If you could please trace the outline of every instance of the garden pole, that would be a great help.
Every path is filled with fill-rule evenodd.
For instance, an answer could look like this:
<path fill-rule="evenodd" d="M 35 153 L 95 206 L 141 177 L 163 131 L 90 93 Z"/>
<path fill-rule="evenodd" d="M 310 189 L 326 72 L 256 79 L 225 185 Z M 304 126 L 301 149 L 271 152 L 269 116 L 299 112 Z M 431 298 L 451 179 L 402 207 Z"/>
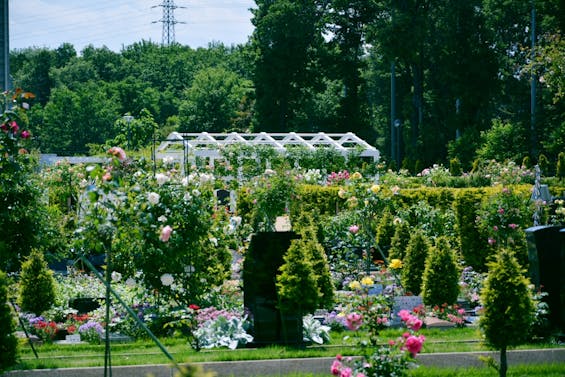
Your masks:
<path fill-rule="evenodd" d="M 172 363 L 175 368 L 182 373 L 183 369 L 179 365 L 174 359 L 173 357 L 145 324 L 141 321 L 137 315 L 123 300 L 113 289 L 106 281 L 102 275 L 83 254 L 80 257 L 81 260 L 95 275 L 107 288 L 111 293 L 126 310 L 131 317 L 150 337 L 165 355 Z"/>
<path fill-rule="evenodd" d="M 10 303 L 14 309 L 17 315 L 19 323 L 23 329 L 24 332 L 30 346 L 37 360 L 39 358 L 36 350 L 31 339 L 27 330 L 27 328 L 24 323 L 19 314 L 15 304 L 14 304 L 12 300 L 9 300 Z"/>
<path fill-rule="evenodd" d="M 105 299 L 106 304 L 105 311 L 105 320 L 106 324 L 105 329 L 105 352 L 104 373 L 104 377 L 112 377 L 111 360 L 110 333 L 109 329 L 110 325 L 110 316 L 111 294 L 110 290 L 111 284 L 111 277 L 110 273 L 111 269 L 111 259 L 110 248 L 106 248 L 106 268 L 105 275 L 106 279 L 105 284 L 106 288 Z"/>

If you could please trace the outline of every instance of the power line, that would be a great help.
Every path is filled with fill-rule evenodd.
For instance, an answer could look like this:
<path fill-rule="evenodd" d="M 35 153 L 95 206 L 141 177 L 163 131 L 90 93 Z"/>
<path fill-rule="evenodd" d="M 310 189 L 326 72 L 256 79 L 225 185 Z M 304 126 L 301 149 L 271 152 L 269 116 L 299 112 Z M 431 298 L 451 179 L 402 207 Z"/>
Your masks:
<path fill-rule="evenodd" d="M 178 8 L 187 8 L 185 7 L 175 5 L 174 0 L 163 0 L 163 2 L 157 6 L 153 6 L 153 8 L 158 7 L 163 7 L 163 16 L 161 20 L 157 21 L 153 21 L 153 23 L 161 22 L 163 27 L 162 30 L 162 45 L 168 46 L 175 42 L 175 30 L 174 25 L 178 23 L 184 23 L 186 22 L 176 21 L 174 15 L 174 10 Z"/>

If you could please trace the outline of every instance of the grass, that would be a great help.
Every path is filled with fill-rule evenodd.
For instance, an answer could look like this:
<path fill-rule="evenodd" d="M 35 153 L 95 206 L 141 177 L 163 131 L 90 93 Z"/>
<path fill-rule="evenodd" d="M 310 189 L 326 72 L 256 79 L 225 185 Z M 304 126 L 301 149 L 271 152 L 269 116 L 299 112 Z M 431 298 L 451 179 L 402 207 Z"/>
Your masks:
<path fill-rule="evenodd" d="M 271 346 L 260 348 L 245 348 L 234 350 L 204 350 L 197 352 L 190 348 L 185 340 L 181 338 L 163 338 L 161 342 L 178 363 L 247 360 L 276 359 L 314 357 L 333 357 L 337 354 L 348 355 L 358 354 L 356 344 L 363 333 L 332 332 L 331 344 L 321 346 L 315 345 L 301 348 L 278 346 Z M 74 345 L 46 344 L 35 347 L 40 359 L 36 359 L 30 346 L 22 340 L 19 350 L 20 362 L 15 369 L 33 369 L 104 366 L 104 345 L 72 344 Z M 465 328 L 439 329 L 423 329 L 421 333 L 426 336 L 423 353 L 484 351 L 488 349 L 480 342 L 480 334 L 476 328 L 469 327 Z M 112 343 L 111 349 L 112 365 L 166 364 L 170 361 L 151 340 L 141 340 L 129 343 Z M 383 342 L 400 336 L 403 330 L 399 329 L 387 329 L 380 334 Z M 550 343 L 537 343 L 525 345 L 519 348 L 540 348 L 557 346 Z"/>
<path fill-rule="evenodd" d="M 494 377 L 498 376 L 498 372 L 491 368 L 443 368 L 419 367 L 408 372 L 408 377 Z M 561 377 L 565 376 L 565 363 L 561 364 L 522 365 L 510 365 L 508 370 L 507 377 Z M 286 377 L 328 377 L 329 373 L 322 374 L 310 373 L 291 373 L 283 375 Z"/>

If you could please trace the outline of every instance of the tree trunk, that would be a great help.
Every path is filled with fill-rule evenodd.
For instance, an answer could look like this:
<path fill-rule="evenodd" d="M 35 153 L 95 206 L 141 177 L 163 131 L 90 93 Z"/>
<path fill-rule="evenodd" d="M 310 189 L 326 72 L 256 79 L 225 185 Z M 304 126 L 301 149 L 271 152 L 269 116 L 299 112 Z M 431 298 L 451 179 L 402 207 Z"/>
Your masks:
<path fill-rule="evenodd" d="M 506 347 L 502 347 L 500 351 L 500 356 L 499 375 L 501 377 L 506 377 L 508 365 L 507 364 L 507 356 Z"/>

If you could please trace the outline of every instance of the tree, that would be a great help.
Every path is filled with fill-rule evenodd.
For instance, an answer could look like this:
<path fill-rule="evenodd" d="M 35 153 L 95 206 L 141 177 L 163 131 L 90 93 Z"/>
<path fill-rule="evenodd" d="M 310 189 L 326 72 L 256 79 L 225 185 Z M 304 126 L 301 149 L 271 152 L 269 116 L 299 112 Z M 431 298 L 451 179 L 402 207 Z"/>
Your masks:
<path fill-rule="evenodd" d="M 18 303 L 23 311 L 40 315 L 45 311 L 51 308 L 54 303 L 55 297 L 55 284 L 52 271 L 48 267 L 43 257 L 43 253 L 36 249 L 34 249 L 26 260 L 22 265 L 22 269 L 20 279 L 20 287 Z"/>
<path fill-rule="evenodd" d="M 185 91 L 185 100 L 181 100 L 179 111 L 182 127 L 181 132 L 217 132 L 244 131 L 248 129 L 250 125 L 236 124 L 236 120 L 240 117 L 240 112 L 250 112 L 246 99 L 251 93 L 252 82 L 243 79 L 235 73 L 220 67 L 210 67 L 197 72 L 190 88 Z M 235 125 L 239 126 L 244 128 L 237 129 Z"/>
<path fill-rule="evenodd" d="M 406 220 L 401 220 L 396 226 L 394 230 L 394 234 L 391 240 L 391 245 L 388 256 L 389 260 L 395 259 L 404 260 L 406 252 L 406 248 L 409 242 L 411 234 L 411 230 L 410 225 Z"/>
<path fill-rule="evenodd" d="M 522 344 L 527 340 L 534 316 L 534 306 L 529 288 L 529 281 L 524 276 L 523 272 L 511 249 L 500 249 L 496 255 L 494 261 L 489 264 L 489 271 L 481 295 L 484 310 L 479 320 L 479 325 L 484 334 L 486 342 L 489 346 L 500 351 L 500 364 L 498 368 L 500 377 L 505 377 L 508 368 L 506 352 L 508 348 Z"/>
<path fill-rule="evenodd" d="M 284 257 L 284 262 L 279 269 L 280 273 L 276 278 L 276 284 L 280 305 L 279 309 L 284 313 L 297 313 L 301 316 L 306 313 L 312 312 L 317 309 L 322 295 L 320 291 L 312 262 L 312 252 L 309 250 L 312 245 L 308 240 L 300 239 L 293 240 Z"/>
<path fill-rule="evenodd" d="M 425 268 L 425 263 L 430 249 L 430 245 L 428 240 L 422 231 L 419 229 L 413 232 L 407 247 L 405 259 L 403 265 L 401 279 L 404 290 L 418 296 L 421 293 L 422 279 Z"/>
<path fill-rule="evenodd" d="M 431 248 L 425 264 L 425 268 L 422 280 L 422 290 L 423 302 L 427 305 L 432 306 L 446 304 L 451 305 L 456 303 L 459 292 L 459 278 L 460 274 L 457 262 L 457 258 L 446 237 L 440 237 L 435 240 L 435 245 Z"/>
<path fill-rule="evenodd" d="M 365 54 L 366 32 L 367 25 L 374 19 L 377 9 L 375 1 L 359 0 L 352 1 L 338 0 L 332 0 L 325 11 L 326 17 L 326 27 L 332 37 L 328 43 L 329 66 L 328 75 L 330 79 L 339 80 L 341 88 L 341 93 L 337 110 L 338 132 L 353 132 L 366 139 L 373 139 L 374 135 L 369 126 L 366 103 L 363 97 L 364 80 L 362 72 L 366 70 L 366 60 L 362 58 Z"/>
<path fill-rule="evenodd" d="M 18 340 L 15 335 L 15 329 L 16 329 L 11 309 L 8 304 L 9 300 L 8 293 L 8 280 L 5 272 L 0 270 L 0 371 L 4 370 L 16 363 L 17 349 Z"/>
<path fill-rule="evenodd" d="M 321 19 L 318 6 L 315 1 L 295 0 L 282 0 L 274 2 L 269 0 L 256 0 L 258 8 L 252 10 L 253 14 L 252 22 L 255 27 L 252 37 L 252 43 L 257 52 L 253 78 L 256 91 L 256 99 L 255 108 L 257 120 L 256 130 L 260 131 L 267 130 L 273 132 L 286 132 L 299 129 L 303 118 L 303 106 L 311 100 L 304 96 L 314 84 L 318 74 L 315 69 L 316 65 L 316 54 L 322 44 Z"/>

